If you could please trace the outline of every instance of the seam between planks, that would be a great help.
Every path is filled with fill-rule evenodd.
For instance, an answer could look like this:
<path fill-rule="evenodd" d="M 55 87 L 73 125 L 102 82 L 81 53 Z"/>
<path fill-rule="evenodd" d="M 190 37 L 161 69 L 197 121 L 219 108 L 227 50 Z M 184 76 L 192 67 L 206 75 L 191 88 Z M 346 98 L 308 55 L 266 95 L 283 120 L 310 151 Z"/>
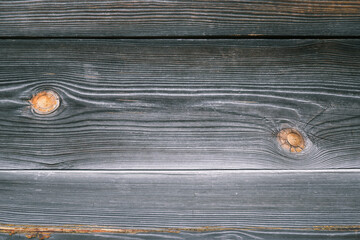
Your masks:
<path fill-rule="evenodd" d="M 282 39 L 286 40 L 297 39 L 322 39 L 326 40 L 337 39 L 360 39 L 360 36 L 343 36 L 345 35 L 337 36 L 315 35 L 304 36 L 298 35 L 291 36 L 285 35 L 281 36 L 273 35 L 258 35 L 254 36 L 244 35 L 213 35 L 209 36 L 195 35 L 191 35 L 187 36 L 133 36 L 129 37 L 123 36 L 82 36 L 78 37 L 70 36 L 53 36 L 49 37 L 37 36 L 0 36 L 0 40 L 4 39 L 5 40 L 14 40 L 19 39 L 30 40 L 37 39 L 41 40 L 52 39 L 117 39 L 121 40 L 122 39 L 126 40 L 137 39 L 149 40 L 156 39 L 162 40 L 171 39 L 195 39 L 193 40 L 202 39 L 204 40 L 209 39 L 219 39 L 217 40 L 226 39 L 250 39 L 248 40 L 255 39 L 277 39 L 281 40 Z"/>
<path fill-rule="evenodd" d="M 286 169 L 282 170 L 250 169 L 151 169 L 147 170 L 141 169 L 111 169 L 107 170 L 101 169 L 86 169 L 82 170 L 76 169 L 77 170 L 67 169 L 58 170 L 46 169 L 31 169 L 27 170 L 11 169 L 1 169 L 0 173 L 10 172 L 15 173 L 29 173 L 42 172 L 61 173 L 68 172 L 81 173 L 85 172 L 108 173 L 118 172 L 127 173 L 133 173 L 131 172 L 141 173 L 154 172 L 152 173 L 163 172 L 184 172 L 182 173 L 190 172 L 188 173 L 195 172 L 227 172 L 232 173 L 230 172 L 247 173 L 275 173 L 273 174 L 280 173 L 360 173 L 360 169 L 321 169 L 287 170 Z"/>

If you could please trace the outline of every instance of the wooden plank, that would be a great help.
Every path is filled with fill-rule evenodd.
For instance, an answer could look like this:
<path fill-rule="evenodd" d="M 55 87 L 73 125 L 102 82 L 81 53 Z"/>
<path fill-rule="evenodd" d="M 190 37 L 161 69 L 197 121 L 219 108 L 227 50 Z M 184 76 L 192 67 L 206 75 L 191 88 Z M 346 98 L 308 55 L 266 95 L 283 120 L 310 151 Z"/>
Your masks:
<path fill-rule="evenodd" d="M 360 0 L 335 1 L 331 0 L 286 0 L 280 1 L 272 0 L 234 1 L 204 0 L 190 1 L 186 0 L 168 1 L 157 1 L 139 0 L 135 1 L 121 0 L 98 1 L 82 0 L 77 1 L 63 0 L 52 1 L 48 0 L 37 1 L 39 0 L 16 1 L 0 1 L 0 36 L 39 36 L 46 37 L 53 36 L 120 37 L 149 36 L 285 36 L 360 36 Z"/>
<path fill-rule="evenodd" d="M 353 237 L 358 236 L 360 210 L 359 197 L 360 187 L 359 170 L 326 171 L 292 170 L 262 171 L 256 170 L 198 171 L 63 171 L 2 171 L 0 175 L 0 232 L 25 234 L 28 230 L 31 234 L 42 233 L 57 233 L 61 235 L 61 231 L 69 233 L 70 229 L 77 229 L 71 233 L 107 235 L 124 231 L 136 233 L 142 236 L 171 235 L 180 232 L 185 236 L 211 236 L 233 234 L 257 237 L 272 236 L 269 238 L 307 239 L 332 235 L 339 238 L 344 236 Z M 18 225 L 5 224 L 25 224 L 20 231 Z"/>
<path fill-rule="evenodd" d="M 277 240 L 317 240 L 322 239 L 341 240 L 345 239 L 350 240 L 359 240 L 359 233 L 355 231 L 350 232 L 342 231 L 328 231 L 330 232 L 322 231 L 321 232 L 315 231 L 284 231 L 280 230 L 274 231 L 260 231 L 232 230 L 230 231 L 198 232 L 188 232 L 182 231 L 178 233 L 148 233 L 126 234 L 101 233 L 85 234 L 78 233 L 64 234 L 55 233 L 51 234 L 48 240 L 78 240 L 82 239 L 87 240 L 102 240 L 115 239 L 138 240 L 144 239 L 148 240 L 177 239 L 193 240 L 206 239 L 237 239 L 252 240 L 256 239 Z M 34 240 L 41 238 L 41 236 L 49 236 L 49 235 L 23 234 L 16 233 L 11 235 L 4 233 L 5 234 L 0 234 L 0 240 L 7 240 L 11 239 L 22 240 L 28 240 L 30 236 L 35 236 Z"/>
<path fill-rule="evenodd" d="M 359 168 L 360 164 L 360 94 L 360 40 L 1 40 L 0 48 L 0 169 L 300 169 Z M 32 112 L 29 101 L 35 93 L 44 89 L 56 90 L 61 99 L 60 109 L 49 115 L 39 115 Z M 281 148 L 276 140 L 277 132 L 286 127 L 296 128 L 304 135 L 306 146 L 303 152 L 294 154 Z"/>

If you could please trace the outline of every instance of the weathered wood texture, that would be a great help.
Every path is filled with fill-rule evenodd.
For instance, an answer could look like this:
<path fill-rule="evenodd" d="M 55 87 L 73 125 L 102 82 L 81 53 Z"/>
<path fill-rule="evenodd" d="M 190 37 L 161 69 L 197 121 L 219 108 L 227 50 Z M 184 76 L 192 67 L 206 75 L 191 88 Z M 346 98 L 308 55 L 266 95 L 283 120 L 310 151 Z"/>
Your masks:
<path fill-rule="evenodd" d="M 25 1 L 0 1 L 0 126 L 0 239 L 26 239 L 31 237 L 57 239 L 316 239 L 358 239 L 360 228 L 360 157 L 360 1 L 283 0 L 225 1 L 109 1 L 29 0 Z M 53 90 L 59 94 L 61 101 L 60 108 L 49 115 L 38 115 L 31 110 L 29 99 L 42 90 Z M 275 138 L 282 128 L 295 128 L 304 136 L 306 148 L 299 155 L 284 151 Z M 337 40 L 285 40 L 294 36 L 298 38 L 319 37 L 337 37 Z M 263 40 L 215 40 L 215 38 L 242 38 L 263 37 Z M 10 40 L 10 38 L 42 37 L 34 40 Z M 114 40 L 107 37 L 144 39 Z M 346 40 L 338 37 L 355 37 L 359 39 Z M 56 94 L 43 95 L 52 97 L 56 104 Z M 194 39 L 176 41 L 177 37 Z M 76 40 L 77 36 L 90 39 Z M 275 36 L 284 40 L 271 40 Z M 168 36 L 168 40 L 156 40 Z"/>
<path fill-rule="evenodd" d="M 339 1 L 317 0 L 308 0 L 302 1 L 290 0 L 278 1 L 274 0 L 230 1 L 206 1 L 202 0 L 154 1 L 141 0 L 135 1 L 96 1 L 82 0 L 78 1 L 64 0 L 51 1 L 43 0 L 11 1 L 0 1 L 0 36 L 96 36 L 200 36 L 250 36 L 259 35 L 338 36 L 360 36 L 360 0 Z"/>
<path fill-rule="evenodd" d="M 303 169 L 356 168 L 360 167 L 360 40 L 1 40 L 0 48 L 0 169 L 7 169 Z M 40 89 L 52 89 L 58 92 L 62 100 L 60 109 L 48 116 L 37 115 L 32 112 L 28 100 Z M 307 147 L 301 154 L 291 154 L 281 149 L 276 140 L 276 134 L 282 127 L 295 127 L 304 134 Z"/>
<path fill-rule="evenodd" d="M 230 231 L 198 232 L 188 232 L 184 231 L 177 233 L 148 233 L 126 234 L 115 234 L 105 233 L 83 234 L 79 233 L 63 234 L 53 233 L 47 240 L 109 240 L 117 239 L 128 240 L 138 240 L 143 239 L 150 240 L 175 239 L 180 240 L 184 239 L 189 240 L 212 240 L 216 239 L 230 240 L 234 239 L 249 240 L 322 240 L 326 239 L 337 240 L 359 240 L 359 232 L 329 231 L 330 232 L 322 231 L 321 232 L 315 231 L 284 231 L 280 230 L 274 231 L 252 231 L 232 230 Z M 15 233 L 10 238 L 9 234 L 0 234 L 0 240 L 29 240 L 30 234 L 23 234 Z M 36 240 L 38 238 L 35 237 L 32 239 Z"/>
<path fill-rule="evenodd" d="M 336 171 L 249 171 L 243 170 L 211 171 L 83 171 L 2 171 L 0 175 L 0 222 L 4 224 L 51 225 L 78 224 L 108 226 L 132 229 L 177 228 L 215 227 L 220 228 L 244 228 L 259 227 L 258 231 L 265 231 L 262 227 L 274 231 L 296 232 L 298 228 L 312 229 L 319 234 L 323 231 L 332 230 L 336 232 L 339 224 L 345 228 L 359 224 L 360 210 L 359 196 L 360 180 L 358 170 Z M 305 233 L 312 230 L 301 230 Z M 326 226 L 321 228 L 315 226 Z"/>

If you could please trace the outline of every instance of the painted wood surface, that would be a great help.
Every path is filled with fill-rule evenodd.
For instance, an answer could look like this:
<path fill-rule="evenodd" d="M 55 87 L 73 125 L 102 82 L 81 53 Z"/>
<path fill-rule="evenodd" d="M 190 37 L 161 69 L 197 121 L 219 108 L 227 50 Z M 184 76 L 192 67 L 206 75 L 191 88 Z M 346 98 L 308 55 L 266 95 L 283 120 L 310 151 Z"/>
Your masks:
<path fill-rule="evenodd" d="M 299 239 L 325 237 L 331 234 L 338 238 L 346 236 L 350 238 L 358 237 L 359 225 L 360 205 L 358 200 L 360 187 L 359 170 L 312 171 L 306 170 L 261 171 L 257 170 L 198 171 L 32 171 L 2 171 L 0 175 L 0 223 L 0 231 L 4 233 L 7 224 L 20 224 L 50 226 L 55 224 L 69 230 L 69 225 L 88 225 L 79 229 L 92 227 L 99 230 L 96 234 L 107 236 L 109 232 L 103 233 L 104 229 L 123 229 L 139 231 L 140 236 L 151 236 L 161 235 L 161 230 L 175 234 L 179 231 L 184 233 L 176 236 L 197 236 L 203 238 L 208 234 L 213 236 L 242 235 L 250 239 L 257 236 L 266 240 L 269 235 L 273 238 Z M 209 232 L 213 229 L 226 229 L 221 232 Z M 151 229 L 155 233 L 140 233 Z M 37 227 L 38 232 L 43 228 Z M 139 235 L 133 235 L 135 239 Z"/>
<path fill-rule="evenodd" d="M 82 0 L 78 1 L 62 0 L 53 1 L 46 0 L 11 1 L 0 1 L 0 36 L 38 36 L 47 37 L 51 36 L 64 37 L 107 37 L 160 36 L 286 36 L 360 36 L 360 0 L 341 1 L 319 0 L 307 0 L 303 1 L 289 0 L 280 1 L 272 0 L 257 0 L 247 1 L 241 0 L 229 1 L 189 0 L 151 1 L 145 0 L 129 1 L 125 0 L 117 1 Z"/>
<path fill-rule="evenodd" d="M 360 164 L 360 84 L 360 40 L 138 40 L 48 40 L 0 40 L 0 169 L 317 169 L 358 168 Z M 59 94 L 61 101 L 60 108 L 50 115 L 39 115 L 31 111 L 29 100 L 35 93 L 49 88 Z M 276 139 L 277 131 L 287 127 L 293 127 L 299 130 L 305 138 L 306 147 L 303 152 L 295 154 L 282 150 Z"/>

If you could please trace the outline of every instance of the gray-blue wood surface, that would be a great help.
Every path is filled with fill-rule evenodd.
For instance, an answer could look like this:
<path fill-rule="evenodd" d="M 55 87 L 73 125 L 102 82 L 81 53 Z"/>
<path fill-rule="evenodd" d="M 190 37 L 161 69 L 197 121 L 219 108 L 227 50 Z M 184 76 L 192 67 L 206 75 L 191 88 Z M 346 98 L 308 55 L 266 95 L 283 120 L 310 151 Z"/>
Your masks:
<path fill-rule="evenodd" d="M 69 0 L 24 0 L 20 1 L 8 0 L 1 0 L 0 5 L 0 36 L 25 37 L 80 37 L 147 37 L 151 36 L 162 37 L 168 37 L 201 36 L 205 37 L 218 36 L 251 36 L 330 36 L 334 37 L 343 36 L 360 36 L 360 0 L 338 0 L 238 0 L 145 0 L 79 0 L 75 1 Z"/>
<path fill-rule="evenodd" d="M 1 40 L 0 45 L 0 133 L 0 169 L 326 169 L 359 168 L 360 162 L 360 40 Z M 46 116 L 34 114 L 28 101 L 36 92 L 44 89 L 53 89 L 59 93 L 62 107 L 54 113 Z M 279 129 L 290 127 L 300 130 L 307 142 L 303 152 L 295 154 L 282 150 L 276 139 Z"/>
<path fill-rule="evenodd" d="M 0 179 L 0 232 L 14 236 L 43 237 L 50 232 L 53 239 L 60 239 L 65 236 L 78 239 L 92 236 L 105 239 L 109 237 L 134 238 L 223 238 L 304 239 L 358 237 L 359 223 L 359 114 L 360 40 L 104 40 L 47 40 L 0 40 L 0 104 L 1 108 L 0 121 L 1 168 Z M 58 91 L 62 107 L 52 114 L 40 116 L 31 111 L 29 100 L 35 92 L 49 88 Z M 303 152 L 295 154 L 281 148 L 276 140 L 277 132 L 284 127 L 294 127 L 302 133 L 307 143 Z M 70 233 L 69 226 L 85 225 Z M 119 229 L 137 232 L 128 235 Z M 61 231 L 50 227 L 62 226 Z"/>
<path fill-rule="evenodd" d="M 0 1 L 0 240 L 11 239 L 142 239 L 359 239 L 360 217 L 360 1 L 283 0 L 223 1 L 112 1 L 26 0 L 22 1 Z M 30 98 L 44 90 L 56 91 L 60 99 L 60 108 L 48 115 L 39 115 L 32 109 Z M 304 138 L 306 148 L 298 154 L 281 147 L 277 138 L 279 131 L 286 128 L 296 129 Z"/>
<path fill-rule="evenodd" d="M 359 170 L 275 170 L 167 171 L 35 171 L 2 171 L 0 177 L 0 187 L 2 195 L 0 199 L 0 222 L 9 224 L 39 226 L 37 231 L 44 229 L 48 225 L 56 225 L 68 229 L 68 225 L 87 225 L 79 227 L 79 232 L 89 226 L 101 226 L 98 234 L 110 235 L 105 229 L 116 229 L 109 232 L 116 232 L 117 228 L 140 231 L 127 237 L 138 238 L 161 235 L 165 238 L 175 235 L 179 231 L 177 238 L 231 238 L 260 239 L 278 239 L 282 237 L 290 239 L 313 239 L 334 236 L 337 240 L 345 236 L 354 239 L 359 236 L 359 193 L 360 187 Z M 0 232 L 8 226 L 0 224 Z M 154 230 L 146 234 L 141 231 Z M 13 225 L 13 229 L 20 228 Z"/>

